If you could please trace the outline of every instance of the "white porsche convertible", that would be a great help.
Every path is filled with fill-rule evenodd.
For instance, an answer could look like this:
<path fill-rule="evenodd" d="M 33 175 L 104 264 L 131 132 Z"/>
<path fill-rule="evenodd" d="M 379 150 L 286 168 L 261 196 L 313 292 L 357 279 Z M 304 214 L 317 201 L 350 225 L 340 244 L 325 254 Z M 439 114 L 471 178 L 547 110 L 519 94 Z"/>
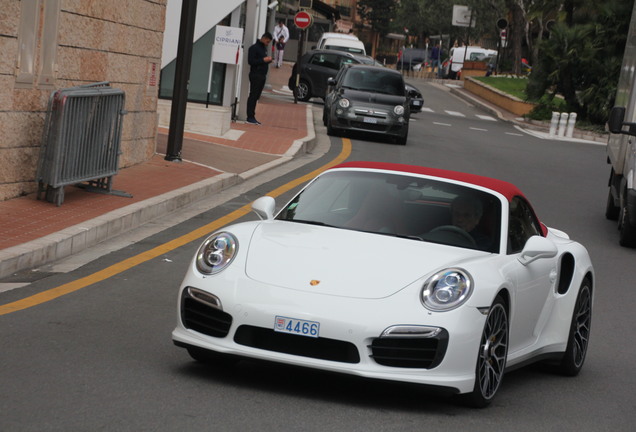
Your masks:
<path fill-rule="evenodd" d="M 577 375 L 584 362 L 589 340 L 595 277 L 587 250 L 561 231 L 543 225 L 522 193 L 515 186 L 502 181 L 458 172 L 389 163 L 353 162 L 342 164 L 319 175 L 277 213 L 273 197 L 261 197 L 251 206 L 262 220 L 231 225 L 207 238 L 201 245 L 188 270 L 179 292 L 177 325 L 172 335 L 173 341 L 198 361 L 213 362 L 247 357 L 370 377 L 440 386 L 459 394 L 474 406 L 487 406 L 496 394 L 506 371 L 537 360 L 553 362 L 562 374 Z"/>

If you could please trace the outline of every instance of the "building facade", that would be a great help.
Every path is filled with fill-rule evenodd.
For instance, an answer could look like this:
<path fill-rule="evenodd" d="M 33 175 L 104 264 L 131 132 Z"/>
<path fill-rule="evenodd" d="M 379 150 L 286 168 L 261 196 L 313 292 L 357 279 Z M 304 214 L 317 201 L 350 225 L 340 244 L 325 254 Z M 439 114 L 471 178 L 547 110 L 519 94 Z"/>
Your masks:
<path fill-rule="evenodd" d="M 36 173 L 48 101 L 52 92 L 58 89 L 107 81 L 113 87 L 123 89 L 126 95 L 125 109 L 119 166 L 125 167 L 147 161 L 155 152 L 157 128 L 157 98 L 167 0 L 0 0 L 0 201 L 35 192 L 37 188 Z"/>

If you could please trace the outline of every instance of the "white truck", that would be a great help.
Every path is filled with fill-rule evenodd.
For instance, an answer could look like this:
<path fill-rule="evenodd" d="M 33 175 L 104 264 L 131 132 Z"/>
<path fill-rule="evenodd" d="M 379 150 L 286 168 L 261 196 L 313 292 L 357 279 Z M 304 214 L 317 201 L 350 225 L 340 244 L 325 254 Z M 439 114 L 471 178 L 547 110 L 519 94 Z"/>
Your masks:
<path fill-rule="evenodd" d="M 329 49 L 343 51 L 358 54 L 366 55 L 365 45 L 354 35 L 348 34 L 331 32 L 323 33 L 315 48 L 322 49 Z"/>
<path fill-rule="evenodd" d="M 607 144 L 607 160 L 611 165 L 611 171 L 609 181 L 609 190 L 606 208 L 606 217 L 611 220 L 618 220 L 618 227 L 620 234 L 619 244 L 628 247 L 636 247 L 636 6 L 633 10 L 616 96 L 615 104 L 610 113 L 608 124 L 611 133 Z"/>

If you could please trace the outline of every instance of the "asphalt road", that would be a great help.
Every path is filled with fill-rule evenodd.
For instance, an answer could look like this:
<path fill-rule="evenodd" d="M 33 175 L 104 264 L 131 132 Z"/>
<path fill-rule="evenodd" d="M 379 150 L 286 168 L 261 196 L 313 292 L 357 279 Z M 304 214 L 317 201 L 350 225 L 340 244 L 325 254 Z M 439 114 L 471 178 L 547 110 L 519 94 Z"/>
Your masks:
<path fill-rule="evenodd" d="M 636 420 L 636 372 L 633 367 L 636 350 L 631 331 L 636 327 L 634 283 L 636 250 L 620 248 L 615 224 L 603 218 L 608 173 L 603 146 L 538 139 L 497 120 L 435 86 L 421 86 L 428 111 L 414 115 L 406 147 L 353 135 L 350 160 L 372 160 L 421 164 L 491 176 L 513 182 L 524 191 L 544 223 L 563 230 L 588 247 L 598 274 L 591 340 L 585 367 L 577 378 L 564 378 L 536 365 L 507 374 L 494 404 L 483 410 L 467 409 L 446 395 L 413 385 L 377 381 L 246 360 L 230 368 L 211 368 L 193 362 L 184 350 L 174 347 L 169 336 L 176 321 L 177 289 L 187 266 L 198 245 L 199 239 L 96 283 L 44 304 L 0 317 L 0 431 L 190 431 L 207 430 L 236 431 L 408 431 L 412 430 L 531 431 L 632 431 Z M 196 208 L 174 215 L 75 258 L 38 270 L 29 286 L 0 294 L 0 305 L 91 276 L 207 224 L 239 208 L 266 193 L 325 164 L 341 151 L 342 140 L 324 136 L 324 129 L 318 123 L 319 147 L 317 153 L 228 192 Z M 278 198 L 281 204 L 291 192 Z"/>

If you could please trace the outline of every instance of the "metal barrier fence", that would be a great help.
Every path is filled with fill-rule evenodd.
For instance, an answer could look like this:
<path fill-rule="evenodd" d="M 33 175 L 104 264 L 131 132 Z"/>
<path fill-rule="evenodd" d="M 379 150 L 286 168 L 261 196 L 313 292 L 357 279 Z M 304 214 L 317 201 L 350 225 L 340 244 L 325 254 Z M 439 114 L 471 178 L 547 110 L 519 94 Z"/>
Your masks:
<path fill-rule="evenodd" d="M 38 200 L 45 193 L 46 200 L 60 206 L 64 200 L 64 186 L 85 182 L 89 184 L 78 185 L 97 192 L 130 195 L 112 190 L 112 177 L 118 172 L 118 164 L 124 111 L 125 95 L 123 90 L 111 88 L 108 82 L 93 84 L 58 90 L 52 93 L 49 100 L 37 173 L 38 187 Z"/>

